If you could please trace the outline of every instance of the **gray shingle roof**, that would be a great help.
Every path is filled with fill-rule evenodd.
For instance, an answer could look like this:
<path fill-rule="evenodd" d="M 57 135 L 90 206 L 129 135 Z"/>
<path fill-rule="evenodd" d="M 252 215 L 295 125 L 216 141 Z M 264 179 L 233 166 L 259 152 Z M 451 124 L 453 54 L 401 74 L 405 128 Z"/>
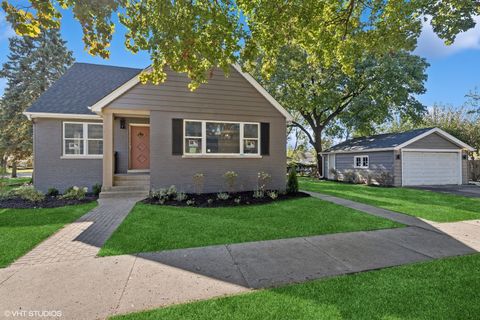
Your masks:
<path fill-rule="evenodd" d="M 434 128 L 422 128 L 420 129 L 416 129 L 399 133 L 392 133 L 369 136 L 365 137 L 361 137 L 348 140 L 333 146 L 324 152 L 349 151 L 362 151 L 371 149 L 388 148 L 393 148 L 418 136 Z"/>
<path fill-rule="evenodd" d="M 74 63 L 65 73 L 60 79 L 59 79 L 45 92 L 28 108 L 27 112 L 63 113 L 70 114 L 93 114 L 88 108 L 139 73 L 141 69 L 102 65 L 83 63 Z"/>

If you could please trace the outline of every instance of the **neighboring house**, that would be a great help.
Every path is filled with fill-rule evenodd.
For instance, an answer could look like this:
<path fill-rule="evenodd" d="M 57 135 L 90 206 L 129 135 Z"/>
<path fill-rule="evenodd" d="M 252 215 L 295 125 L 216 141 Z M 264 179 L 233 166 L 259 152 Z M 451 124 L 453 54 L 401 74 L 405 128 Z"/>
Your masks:
<path fill-rule="evenodd" d="M 424 128 L 398 133 L 384 134 L 347 140 L 328 149 L 322 153 L 323 160 L 323 178 L 334 179 L 335 172 L 340 180 L 348 170 L 360 173 L 385 171 L 390 173 L 393 178 L 393 185 L 398 186 L 460 184 L 468 183 L 468 168 L 467 152 L 475 149 L 442 130 L 438 128 Z"/>
<path fill-rule="evenodd" d="M 43 192 L 52 186 L 62 191 L 73 185 L 90 187 L 98 182 L 103 185 L 103 195 L 134 193 L 144 193 L 148 190 L 175 185 L 180 191 L 193 192 L 193 176 L 197 173 L 204 173 L 204 192 L 217 192 L 225 189 L 223 174 L 227 171 L 235 171 L 238 175 L 236 186 L 238 190 L 252 190 L 256 188 L 258 172 L 263 171 L 273 175 L 270 188 L 283 190 L 285 186 L 286 166 L 286 126 L 291 117 L 251 76 L 241 71 L 240 67 L 232 65 L 230 75 L 226 78 L 220 70 L 215 69 L 207 84 L 192 92 L 187 87 L 189 80 L 185 75 L 168 71 L 168 80 L 161 85 L 139 84 L 138 75 L 142 70 L 110 66 L 76 63 L 34 103 L 25 113 L 34 123 L 34 185 Z"/>

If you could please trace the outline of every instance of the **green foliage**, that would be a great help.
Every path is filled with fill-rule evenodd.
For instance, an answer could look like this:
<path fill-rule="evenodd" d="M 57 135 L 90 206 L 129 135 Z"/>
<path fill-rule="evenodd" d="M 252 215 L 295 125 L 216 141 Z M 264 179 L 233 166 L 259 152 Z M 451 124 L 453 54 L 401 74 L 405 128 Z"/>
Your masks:
<path fill-rule="evenodd" d="M 45 199 L 45 195 L 41 192 L 37 190 L 32 186 L 23 186 L 13 190 L 12 192 L 14 195 L 26 200 L 33 202 L 37 202 L 41 201 Z"/>
<path fill-rule="evenodd" d="M 59 190 L 55 188 L 49 188 L 46 194 L 48 196 L 50 196 L 55 197 L 59 195 Z"/>
<path fill-rule="evenodd" d="M 238 177 L 238 175 L 236 172 L 232 171 L 228 171 L 223 174 L 223 177 L 225 181 L 225 183 L 229 191 L 229 192 L 233 192 L 235 188 L 236 181 Z"/>
<path fill-rule="evenodd" d="M 81 187 L 74 186 L 61 196 L 63 197 L 61 198 L 65 199 L 80 200 L 84 199 L 88 190 L 88 188 L 86 187 L 81 188 Z"/>
<path fill-rule="evenodd" d="M 217 199 L 220 200 L 227 200 L 231 197 L 230 196 L 228 193 L 222 192 L 217 194 Z"/>
<path fill-rule="evenodd" d="M 289 193 L 293 194 L 298 192 L 299 190 L 298 178 L 297 177 L 296 168 L 294 167 L 292 167 L 289 172 L 288 174 L 286 190 L 288 194 Z"/>
<path fill-rule="evenodd" d="M 92 1 L 59 0 L 55 1 L 29 0 L 34 10 L 30 11 L 15 1 L 4 0 L 2 6 L 17 33 L 24 35 L 39 35 L 42 27 L 47 28 L 58 27 L 61 14 L 57 8 L 70 9 L 82 26 L 84 42 L 89 54 L 109 58 L 109 47 L 114 31 L 113 15 L 118 12 L 120 23 L 126 28 L 125 47 L 132 52 L 146 51 L 150 54 L 152 68 L 140 76 L 142 82 L 160 83 L 166 79 L 166 66 L 178 72 L 185 72 L 191 80 L 190 88 L 194 89 L 207 80 L 216 66 L 228 74 L 231 63 L 242 62 L 247 69 L 251 69 L 260 53 L 264 56 L 264 63 L 261 68 L 262 75 L 267 78 L 273 74 L 282 47 L 295 46 L 308 54 L 310 63 L 318 67 L 338 67 L 347 74 L 353 73 L 360 58 L 365 55 L 378 58 L 400 50 L 414 50 L 424 16 L 432 16 L 431 23 L 435 32 L 448 43 L 452 42 L 457 34 L 475 26 L 474 17 L 480 13 L 478 1 L 455 0 L 449 1 L 414 0 L 399 0 L 395 1 L 373 0 L 358 1 L 350 0 L 273 1 L 230 0 L 222 1 L 177 1 L 155 0 L 132 1 L 114 0 Z"/>
<path fill-rule="evenodd" d="M 32 123 L 22 114 L 50 85 L 60 77 L 73 62 L 72 52 L 66 48 L 66 42 L 62 40 L 58 29 L 52 29 L 46 30 L 42 29 L 37 37 L 13 37 L 9 39 L 9 48 L 10 52 L 6 63 L 4 63 L 0 71 L 0 78 L 6 78 L 7 84 L 0 105 L 0 156 L 11 156 L 15 160 L 30 156 L 32 151 Z"/>
<path fill-rule="evenodd" d="M 100 195 L 102 189 L 102 185 L 97 183 L 98 184 L 93 185 L 92 187 L 92 191 L 95 196 L 99 196 L 99 193 Z"/>

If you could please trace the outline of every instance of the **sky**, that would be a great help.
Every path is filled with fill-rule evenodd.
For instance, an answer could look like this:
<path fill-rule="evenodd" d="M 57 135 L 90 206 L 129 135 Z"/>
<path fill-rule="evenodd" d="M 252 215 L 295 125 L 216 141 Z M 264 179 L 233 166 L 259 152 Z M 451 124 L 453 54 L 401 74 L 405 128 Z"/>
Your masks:
<path fill-rule="evenodd" d="M 459 35 L 453 45 L 447 46 L 434 34 L 428 22 L 424 23 L 423 30 L 418 42 L 418 46 L 414 53 L 426 58 L 430 65 L 427 71 L 428 77 L 426 84 L 427 92 L 417 98 L 428 107 L 436 103 L 442 103 L 460 107 L 465 101 L 465 95 L 476 87 L 480 88 L 480 17 L 477 17 L 477 27 Z M 69 11 L 62 11 L 63 16 L 61 30 L 63 38 L 67 41 L 67 46 L 72 51 L 77 62 L 84 62 L 142 68 L 149 65 L 149 56 L 145 53 L 133 54 L 126 50 L 123 45 L 125 29 L 118 23 L 111 47 L 111 56 L 109 60 L 91 56 L 84 50 L 81 27 Z M 14 35 L 13 31 L 5 20 L 4 12 L 0 12 L 0 64 L 7 60 L 8 50 L 8 38 Z M 0 78 L 0 94 L 2 94 L 5 86 L 5 80 Z"/>

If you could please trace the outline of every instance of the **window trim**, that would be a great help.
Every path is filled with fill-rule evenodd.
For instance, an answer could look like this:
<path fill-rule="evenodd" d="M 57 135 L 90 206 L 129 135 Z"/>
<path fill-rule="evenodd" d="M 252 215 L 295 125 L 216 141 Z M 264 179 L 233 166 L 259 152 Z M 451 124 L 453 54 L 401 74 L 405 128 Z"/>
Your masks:
<path fill-rule="evenodd" d="M 370 164 L 369 157 L 368 155 L 356 155 L 358 156 L 354 156 L 354 168 L 364 169 L 368 169 Z M 369 165 L 365 166 L 363 164 L 363 159 L 366 158 L 367 158 L 368 164 Z M 357 159 L 360 158 L 361 160 L 361 165 L 359 166 L 357 166 Z"/>
<path fill-rule="evenodd" d="M 183 157 L 186 158 L 239 158 L 237 157 L 246 158 L 262 158 L 261 153 L 260 147 L 261 137 L 261 128 L 260 122 L 227 121 L 221 120 L 209 120 L 183 119 L 182 145 Z M 240 153 L 206 153 L 206 124 L 211 122 L 214 123 L 220 123 L 239 124 L 239 135 Z M 187 138 L 192 138 L 201 139 L 202 148 L 200 153 L 189 153 L 185 152 L 185 142 Z M 201 137 L 186 136 L 186 122 L 200 122 L 202 125 L 202 132 Z M 244 124 L 253 124 L 257 125 L 257 138 L 244 138 Z M 257 153 L 244 153 L 244 144 L 245 140 L 256 140 L 258 148 L 257 149 Z"/>
<path fill-rule="evenodd" d="M 103 122 L 89 122 L 67 121 L 62 122 L 62 154 L 61 159 L 102 159 L 104 154 L 88 154 L 88 141 L 92 140 L 93 141 L 103 141 L 103 135 L 102 139 L 96 138 L 91 138 L 93 139 L 88 138 L 88 125 L 101 125 L 103 131 Z M 83 136 L 82 141 L 84 149 L 84 154 L 66 154 L 65 145 L 65 140 L 71 140 L 74 138 L 65 138 L 65 124 L 82 124 Z"/>

